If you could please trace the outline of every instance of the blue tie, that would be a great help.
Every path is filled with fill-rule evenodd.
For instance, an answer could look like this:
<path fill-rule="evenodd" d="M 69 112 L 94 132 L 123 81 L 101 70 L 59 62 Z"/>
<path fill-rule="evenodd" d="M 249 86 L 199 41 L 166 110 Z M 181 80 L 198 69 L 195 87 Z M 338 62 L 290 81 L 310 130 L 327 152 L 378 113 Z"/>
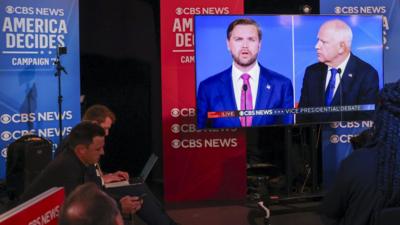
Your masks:
<path fill-rule="evenodd" d="M 331 68 L 330 71 L 331 71 L 331 75 L 327 88 L 325 95 L 325 104 L 326 106 L 330 106 L 332 102 L 334 96 L 335 84 L 336 79 L 336 75 L 338 71 L 336 68 Z"/>

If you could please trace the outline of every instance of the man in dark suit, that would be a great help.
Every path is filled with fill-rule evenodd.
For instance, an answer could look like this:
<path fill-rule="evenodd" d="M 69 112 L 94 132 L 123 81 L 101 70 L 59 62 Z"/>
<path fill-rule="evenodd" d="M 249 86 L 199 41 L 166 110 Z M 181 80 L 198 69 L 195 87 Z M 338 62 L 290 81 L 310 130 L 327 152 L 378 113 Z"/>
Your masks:
<path fill-rule="evenodd" d="M 47 190 L 52 187 L 64 187 L 67 196 L 78 186 L 88 182 L 92 182 L 118 201 L 122 214 L 128 216 L 135 213 L 149 225 L 165 225 L 176 224 L 165 212 L 160 204 L 151 193 L 144 184 L 132 185 L 130 189 L 125 191 L 119 195 L 108 191 L 103 185 L 104 182 L 95 170 L 93 165 L 98 163 L 100 158 L 104 153 L 104 145 L 106 132 L 101 126 L 89 121 L 85 121 L 75 126 L 62 146 L 64 149 L 59 154 L 40 174 L 27 189 L 21 197 L 22 201 L 26 201 Z M 139 196 L 144 193 L 147 194 L 142 200 Z M 117 176 L 120 174 L 113 174 Z"/>
<path fill-rule="evenodd" d="M 291 124 L 293 121 L 293 115 L 267 116 L 253 116 L 214 118 L 212 119 L 208 118 L 208 112 L 215 112 L 245 110 L 253 110 L 279 108 L 293 108 L 293 89 L 291 80 L 275 72 L 265 68 L 257 62 L 257 57 L 261 47 L 262 34 L 259 26 L 253 19 L 242 18 L 234 21 L 230 24 L 227 30 L 227 46 L 233 58 L 233 65 L 226 70 L 208 78 L 200 83 L 197 98 L 197 128 L 203 128 L 210 127 L 214 128 L 259 126 L 275 124 Z"/>
<path fill-rule="evenodd" d="M 302 86 L 299 108 L 304 107 L 338 106 L 361 105 L 374 105 L 377 99 L 379 88 L 379 83 L 378 72 L 370 65 L 351 53 L 352 32 L 350 27 L 345 22 L 336 19 L 325 22 L 320 28 L 318 35 L 318 40 L 315 46 L 317 53 L 319 62 L 306 68 Z M 373 111 L 358 111 L 356 112 L 347 112 L 298 114 L 296 117 L 296 123 L 311 122 L 321 122 L 351 120 L 368 120 L 372 119 Z"/>

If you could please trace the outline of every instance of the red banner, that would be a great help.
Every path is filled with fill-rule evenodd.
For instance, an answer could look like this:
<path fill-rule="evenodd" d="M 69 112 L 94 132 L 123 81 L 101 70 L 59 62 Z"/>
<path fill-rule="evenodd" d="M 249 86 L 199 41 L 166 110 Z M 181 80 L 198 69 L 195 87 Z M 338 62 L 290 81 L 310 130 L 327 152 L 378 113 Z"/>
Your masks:
<path fill-rule="evenodd" d="M 61 207 L 64 201 L 64 188 L 52 188 L 38 196 L 10 210 L 6 212 L 0 216 L 0 225 L 39 225 L 43 224 L 50 225 L 57 225 L 60 212 L 61 212 Z"/>
<path fill-rule="evenodd" d="M 243 0 L 160 0 L 161 16 L 161 52 L 162 74 L 162 106 L 164 173 L 164 195 L 166 201 L 205 200 L 216 199 L 242 199 L 246 193 L 246 147 L 245 132 L 236 129 L 212 130 L 196 130 L 195 94 L 194 24 L 194 15 L 201 14 L 243 14 Z"/>

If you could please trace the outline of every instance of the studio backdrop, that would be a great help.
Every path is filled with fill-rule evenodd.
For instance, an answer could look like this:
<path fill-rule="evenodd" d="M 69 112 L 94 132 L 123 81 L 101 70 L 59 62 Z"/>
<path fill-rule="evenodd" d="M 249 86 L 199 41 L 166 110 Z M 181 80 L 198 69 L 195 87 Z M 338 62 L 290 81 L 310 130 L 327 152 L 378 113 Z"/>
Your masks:
<path fill-rule="evenodd" d="M 73 126 L 80 121 L 80 75 L 79 52 L 79 21 L 78 0 L 60 0 L 56 1 L 50 0 L 33 1 L 23 0 L 1 0 L 0 5 L 0 138 L 0 148 L 1 152 L 0 163 L 0 179 L 5 177 L 5 163 L 7 156 L 7 146 L 25 134 L 31 133 L 36 134 L 58 144 L 60 133 L 64 136 L 68 134 Z M 59 52 L 61 64 L 68 74 L 62 72 L 61 78 L 62 112 L 63 126 L 60 132 L 58 118 L 59 113 L 58 106 L 59 92 L 58 79 L 55 75 L 56 70 L 54 65 L 59 47 L 67 47 L 66 51 Z"/>
<path fill-rule="evenodd" d="M 167 201 L 203 200 L 212 199 L 242 199 L 246 193 L 246 145 L 245 134 L 242 130 L 236 129 L 205 130 L 201 131 L 196 129 L 195 90 L 195 81 L 194 32 L 194 15 L 201 14 L 243 14 L 243 0 L 212 0 L 196 1 L 160 0 L 161 17 L 161 55 L 162 77 L 162 118 L 164 173 L 164 196 Z"/>

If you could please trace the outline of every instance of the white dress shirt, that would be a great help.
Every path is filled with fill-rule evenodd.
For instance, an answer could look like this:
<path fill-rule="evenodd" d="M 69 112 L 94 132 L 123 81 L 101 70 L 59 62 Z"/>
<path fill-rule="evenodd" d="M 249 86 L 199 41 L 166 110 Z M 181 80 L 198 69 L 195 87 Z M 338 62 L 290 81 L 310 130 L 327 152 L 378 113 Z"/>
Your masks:
<path fill-rule="evenodd" d="M 341 80 L 341 78 L 345 70 L 345 69 L 350 57 L 350 53 L 347 58 L 337 67 L 336 68 L 338 71 L 339 69 L 341 70 L 340 74 L 338 73 L 336 74 L 335 87 L 333 96 L 334 96 L 339 85 Z M 327 76 L 326 75 L 325 92 L 328 86 L 331 75 L 331 69 L 334 67 L 328 67 Z"/>
<path fill-rule="evenodd" d="M 245 72 L 240 71 L 233 63 L 232 68 L 232 78 L 235 97 L 236 105 L 238 110 L 240 110 L 241 102 L 241 95 L 243 84 L 244 83 L 242 78 L 241 77 Z M 256 63 L 250 71 L 246 72 L 246 74 L 250 75 L 249 82 L 251 88 L 252 100 L 252 105 L 255 110 L 255 106 L 258 88 L 260 69 L 258 62 L 256 62 Z"/>

